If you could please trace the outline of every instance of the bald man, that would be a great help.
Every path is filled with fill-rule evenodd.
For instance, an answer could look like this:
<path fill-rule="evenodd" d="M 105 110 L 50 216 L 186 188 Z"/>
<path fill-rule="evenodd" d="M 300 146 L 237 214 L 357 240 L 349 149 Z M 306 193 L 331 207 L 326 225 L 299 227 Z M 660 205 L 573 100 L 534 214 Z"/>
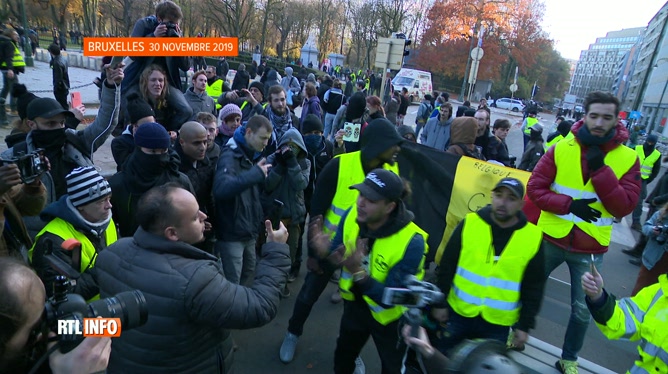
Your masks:
<path fill-rule="evenodd" d="M 0 257 L 0 305 L 5 306 L 0 316 L 0 326 L 6 327 L 0 330 L 0 372 L 9 373 L 27 372 L 34 363 L 29 360 L 34 347 L 31 340 L 31 334 L 41 321 L 46 297 L 44 286 L 39 278 L 33 270 L 17 259 L 10 257 Z M 49 366 L 53 374 L 79 372 L 98 372 L 106 369 L 111 349 L 111 338 L 87 338 L 72 351 L 66 354 L 62 354 L 57 350 L 49 356 Z"/>
<path fill-rule="evenodd" d="M 181 158 L 181 162 L 179 170 L 187 176 L 193 185 L 195 195 L 199 204 L 200 210 L 205 213 L 209 217 L 206 223 L 205 241 L 197 244 L 197 247 L 211 253 L 213 252 L 213 233 L 210 229 L 211 223 L 215 221 L 212 194 L 213 181 L 216 168 L 216 163 L 211 161 L 206 154 L 208 144 L 207 141 L 207 129 L 200 122 L 190 121 L 183 124 L 179 133 L 179 141 L 175 144 L 174 148 Z"/>

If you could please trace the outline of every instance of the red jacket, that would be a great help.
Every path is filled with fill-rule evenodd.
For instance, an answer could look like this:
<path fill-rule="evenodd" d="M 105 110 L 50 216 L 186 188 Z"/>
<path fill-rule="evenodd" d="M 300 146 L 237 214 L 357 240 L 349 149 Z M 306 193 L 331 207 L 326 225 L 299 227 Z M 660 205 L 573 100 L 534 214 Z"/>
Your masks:
<path fill-rule="evenodd" d="M 582 175 L 590 177 L 595 190 L 608 212 L 615 217 L 623 217 L 631 213 L 637 205 L 641 187 L 641 181 L 639 165 L 637 158 L 631 169 L 618 180 L 610 167 L 606 165 L 590 174 L 586 160 L 587 147 L 578 141 L 582 149 L 581 156 Z M 555 147 L 551 147 L 538 163 L 532 173 L 527 185 L 527 196 L 539 209 L 551 212 L 557 215 L 564 215 L 569 213 L 569 208 L 573 197 L 563 194 L 558 194 L 550 189 L 557 172 L 554 156 Z M 609 247 L 600 245 L 594 238 L 588 235 L 574 225 L 570 233 L 564 237 L 559 239 L 544 235 L 547 240 L 561 248 L 574 252 L 589 253 L 606 253 Z M 628 138 L 628 130 L 619 122 L 616 127 L 616 134 L 610 141 L 602 145 L 601 149 L 606 153 L 617 147 L 621 147 Z M 577 132 L 585 124 L 582 120 L 574 124 L 571 130 L 577 139 Z M 538 217 L 534 214 L 527 214 L 535 224 Z M 563 165 L 567 171 L 570 165 Z"/>

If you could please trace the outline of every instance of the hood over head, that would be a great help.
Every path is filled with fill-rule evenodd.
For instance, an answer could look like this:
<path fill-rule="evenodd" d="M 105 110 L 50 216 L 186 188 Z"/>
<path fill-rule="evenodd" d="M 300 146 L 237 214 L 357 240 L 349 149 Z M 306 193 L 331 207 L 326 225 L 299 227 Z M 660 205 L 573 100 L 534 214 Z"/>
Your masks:
<path fill-rule="evenodd" d="M 477 129 L 478 125 L 476 119 L 472 117 L 458 117 L 453 120 L 450 131 L 451 131 L 451 144 L 461 143 L 464 144 L 474 144 L 477 134 Z"/>

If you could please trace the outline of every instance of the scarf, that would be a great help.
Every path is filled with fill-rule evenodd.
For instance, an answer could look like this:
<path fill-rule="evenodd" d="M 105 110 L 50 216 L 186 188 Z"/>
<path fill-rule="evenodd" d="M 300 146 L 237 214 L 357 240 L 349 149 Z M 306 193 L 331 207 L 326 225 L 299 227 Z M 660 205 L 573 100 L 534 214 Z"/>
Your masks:
<path fill-rule="evenodd" d="M 164 182 L 162 176 L 170 174 L 174 176 L 178 176 L 178 170 L 180 163 L 175 152 L 171 150 L 164 154 L 154 155 L 143 153 L 137 146 L 124 165 L 124 173 L 127 173 L 127 179 L 131 188 L 130 192 L 143 193 L 158 184 Z"/>
<path fill-rule="evenodd" d="M 610 141 L 616 134 L 616 129 L 614 128 L 609 131 L 604 137 L 593 136 L 588 129 L 584 123 L 578 131 L 577 136 L 578 140 L 583 144 L 587 146 L 591 146 L 595 145 L 599 146 L 604 144 Z"/>
<path fill-rule="evenodd" d="M 286 131 L 293 127 L 293 125 L 290 111 L 287 107 L 285 113 L 281 116 L 274 113 L 272 108 L 269 105 L 267 108 L 267 112 L 269 116 L 269 119 L 272 124 L 274 128 L 274 132 L 276 136 L 276 141 L 278 141 Z"/>
<path fill-rule="evenodd" d="M 234 136 L 235 130 L 230 129 L 224 122 L 222 122 L 218 129 L 219 129 L 219 132 L 225 136 L 230 137 Z"/>

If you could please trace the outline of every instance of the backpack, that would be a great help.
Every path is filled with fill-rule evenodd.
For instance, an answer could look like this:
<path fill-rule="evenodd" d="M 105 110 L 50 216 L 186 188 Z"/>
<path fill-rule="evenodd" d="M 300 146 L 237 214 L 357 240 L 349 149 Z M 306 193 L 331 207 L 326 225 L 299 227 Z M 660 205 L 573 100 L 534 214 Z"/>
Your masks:
<path fill-rule="evenodd" d="M 424 102 L 419 105 L 421 106 L 425 105 L 425 110 L 423 111 L 421 116 L 416 118 L 416 124 L 425 124 L 426 122 L 429 118 L 433 109 L 432 105 L 430 103 Z"/>

